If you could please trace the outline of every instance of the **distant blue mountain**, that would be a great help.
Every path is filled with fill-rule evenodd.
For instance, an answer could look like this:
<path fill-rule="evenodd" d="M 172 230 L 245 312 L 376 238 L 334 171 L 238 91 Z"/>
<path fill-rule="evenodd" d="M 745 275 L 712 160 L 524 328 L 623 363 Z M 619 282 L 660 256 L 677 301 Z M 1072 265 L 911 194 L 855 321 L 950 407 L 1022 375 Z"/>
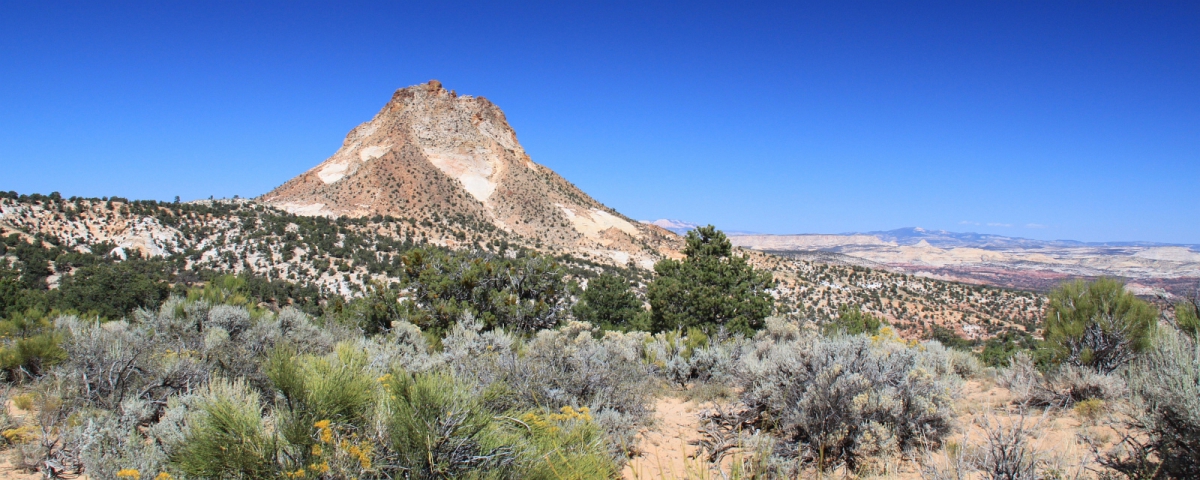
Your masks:
<path fill-rule="evenodd" d="M 1039 240 L 988 234 L 951 232 L 943 230 L 929 230 L 918 227 L 911 227 L 885 231 L 875 231 L 855 234 L 873 235 L 885 241 L 895 242 L 900 245 L 914 245 L 924 240 L 930 245 L 941 248 L 955 247 L 996 248 L 1081 247 L 1144 247 L 1167 246 L 1189 246 L 1195 249 L 1198 245 L 1186 245 L 1152 242 L 1135 241 L 1125 242 L 1084 242 L 1072 240 Z"/>
<path fill-rule="evenodd" d="M 640 222 L 647 224 L 655 225 L 680 235 L 686 235 L 687 231 L 697 228 L 702 225 L 693 223 L 670 219 L 661 219 L 652 221 L 644 220 Z M 734 231 L 727 231 L 723 231 L 728 235 L 746 235 L 753 234 L 756 232 Z"/>

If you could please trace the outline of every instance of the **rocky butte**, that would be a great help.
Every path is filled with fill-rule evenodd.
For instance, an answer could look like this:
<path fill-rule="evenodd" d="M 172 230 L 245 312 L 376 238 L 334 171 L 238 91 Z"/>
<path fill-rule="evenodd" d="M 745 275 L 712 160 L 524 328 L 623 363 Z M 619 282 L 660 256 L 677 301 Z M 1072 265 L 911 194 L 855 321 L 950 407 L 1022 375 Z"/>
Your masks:
<path fill-rule="evenodd" d="M 636 222 L 597 201 L 548 168 L 531 161 L 499 107 L 483 97 L 459 95 L 435 81 L 398 90 L 374 118 L 350 131 L 339 150 L 325 161 L 261 197 L 261 201 L 296 214 L 356 217 L 382 215 L 434 221 L 453 219 L 482 233 L 501 231 L 535 247 L 623 265 L 633 263 L 649 269 L 656 260 L 677 250 L 678 238 L 663 229 Z"/>

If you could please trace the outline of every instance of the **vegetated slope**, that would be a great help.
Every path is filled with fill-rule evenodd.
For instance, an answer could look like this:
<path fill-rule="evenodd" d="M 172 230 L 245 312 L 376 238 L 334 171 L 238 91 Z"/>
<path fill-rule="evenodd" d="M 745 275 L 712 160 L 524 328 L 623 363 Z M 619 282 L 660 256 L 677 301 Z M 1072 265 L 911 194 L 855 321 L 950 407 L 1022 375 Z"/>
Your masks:
<path fill-rule="evenodd" d="M 501 109 L 483 97 L 461 96 L 435 81 L 398 90 L 374 118 L 352 130 L 334 156 L 261 197 L 260 201 L 300 215 L 360 217 L 383 215 L 435 221 L 448 218 L 468 227 L 488 241 L 499 231 L 541 249 L 621 265 L 632 262 L 644 268 L 678 248 L 676 239 L 664 230 L 633 221 L 596 201 L 551 170 L 532 161 L 519 144 Z"/>
<path fill-rule="evenodd" d="M 43 238 L 69 250 L 124 256 L 134 251 L 145 257 L 161 257 L 176 263 L 180 271 L 207 269 L 220 272 L 245 273 L 317 287 L 325 293 L 356 296 L 372 281 L 395 282 L 403 273 L 400 256 L 415 246 L 432 245 L 503 254 L 528 246 L 526 238 L 497 229 L 480 232 L 477 226 L 438 216 L 437 221 L 383 216 L 352 218 L 297 215 L 249 200 L 207 201 L 179 204 L 117 199 L 58 199 L 42 196 L 0 199 L 0 235 L 16 234 L 28 239 Z M 757 267 L 771 270 L 780 282 L 776 292 L 781 310 L 806 318 L 823 319 L 836 317 L 842 305 L 856 305 L 888 319 L 906 336 L 917 337 L 938 324 L 968 337 L 986 337 L 1009 328 L 1032 330 L 1041 313 L 1043 300 L 1038 294 L 910 276 L 824 258 L 789 258 L 743 249 Z M 560 253 L 557 257 L 583 276 L 615 267 L 608 264 Z M 51 286 L 70 271 L 52 265 Z M 646 280 L 649 271 L 636 269 L 627 272 Z"/>
<path fill-rule="evenodd" d="M 1009 329 L 1033 332 L 1043 312 L 1045 297 L 1038 293 L 953 282 L 897 273 L 850 264 L 826 263 L 823 259 L 793 258 L 747 250 L 743 250 L 757 267 L 772 270 L 779 283 L 777 292 L 783 304 L 796 306 L 798 316 L 819 319 L 836 318 L 842 305 L 858 305 L 865 311 L 884 317 L 905 337 L 920 337 L 937 326 L 950 329 L 968 338 L 987 338 Z"/>
<path fill-rule="evenodd" d="M 244 273 L 315 286 L 328 293 L 354 296 L 373 280 L 390 283 L 402 275 L 401 255 L 415 246 L 433 245 L 454 248 L 468 248 L 499 254 L 512 254 L 523 247 L 519 239 L 502 232 L 493 232 L 487 242 L 479 232 L 449 219 L 423 220 L 378 216 L 370 218 L 337 218 L 301 216 L 247 200 L 211 201 L 178 204 L 118 199 L 58 199 L 40 196 L 18 199 L 0 198 L 0 236 L 17 235 L 29 241 L 43 239 L 68 250 L 123 257 L 135 251 L 143 257 L 163 257 L 178 265 L 179 271 L 211 270 L 237 274 Z M 574 268 L 598 270 L 611 267 L 564 255 L 556 256 Z M 52 286 L 68 271 L 54 271 L 49 280 Z"/>

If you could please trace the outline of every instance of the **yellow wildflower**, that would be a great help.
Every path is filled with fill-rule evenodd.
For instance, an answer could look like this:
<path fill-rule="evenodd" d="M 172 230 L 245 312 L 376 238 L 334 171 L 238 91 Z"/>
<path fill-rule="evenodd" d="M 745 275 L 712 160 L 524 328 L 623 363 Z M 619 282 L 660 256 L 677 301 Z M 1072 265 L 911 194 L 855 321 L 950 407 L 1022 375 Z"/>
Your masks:
<path fill-rule="evenodd" d="M 33 440 L 35 436 L 35 428 L 29 424 L 18 428 L 5 430 L 0 433 L 3 437 L 11 443 L 19 444 L 22 443 L 27 443 Z"/>
<path fill-rule="evenodd" d="M 166 472 L 160 472 L 155 478 L 154 480 L 173 480 L 173 476 Z"/>
<path fill-rule="evenodd" d="M 139 470 L 126 468 L 126 469 L 119 470 L 116 474 L 117 478 L 138 480 L 140 478 L 140 474 Z"/>
<path fill-rule="evenodd" d="M 313 427 L 320 429 L 328 429 L 331 423 L 331 421 L 326 419 L 327 420 L 321 420 L 315 423 Z"/>
<path fill-rule="evenodd" d="M 328 463 L 324 461 L 318 464 L 313 464 L 309 466 L 309 469 L 318 474 L 318 475 L 330 472 L 330 467 Z"/>

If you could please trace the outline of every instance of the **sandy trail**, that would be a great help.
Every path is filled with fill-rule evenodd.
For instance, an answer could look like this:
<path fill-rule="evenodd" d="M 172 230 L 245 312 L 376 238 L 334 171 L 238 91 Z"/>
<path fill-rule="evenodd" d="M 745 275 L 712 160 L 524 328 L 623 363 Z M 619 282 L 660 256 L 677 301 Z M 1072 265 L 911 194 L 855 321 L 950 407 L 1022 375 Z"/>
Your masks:
<path fill-rule="evenodd" d="M 654 425 L 640 431 L 638 437 L 640 454 L 628 462 L 622 473 L 624 479 L 635 480 L 693 478 L 701 478 L 706 477 L 702 460 L 688 458 L 697 448 L 687 443 L 699 438 L 699 406 L 692 402 L 672 397 L 664 397 L 657 400 Z"/>

